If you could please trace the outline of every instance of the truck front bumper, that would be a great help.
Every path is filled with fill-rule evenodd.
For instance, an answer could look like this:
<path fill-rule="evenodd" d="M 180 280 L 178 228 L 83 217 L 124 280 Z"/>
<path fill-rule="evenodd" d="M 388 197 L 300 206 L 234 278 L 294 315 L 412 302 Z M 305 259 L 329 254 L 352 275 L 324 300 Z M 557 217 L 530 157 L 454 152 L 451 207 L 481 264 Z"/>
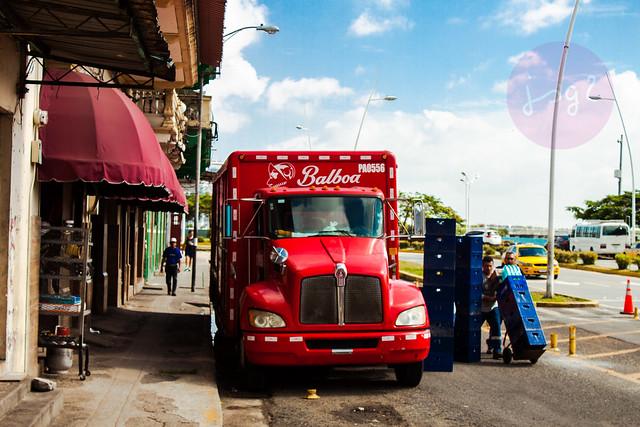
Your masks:
<path fill-rule="evenodd" d="M 322 333 L 277 333 L 273 331 L 266 333 L 243 332 L 243 346 L 246 357 L 249 362 L 256 365 L 279 366 L 355 365 L 400 364 L 419 362 L 428 356 L 430 345 L 430 329 L 398 332 Z"/>

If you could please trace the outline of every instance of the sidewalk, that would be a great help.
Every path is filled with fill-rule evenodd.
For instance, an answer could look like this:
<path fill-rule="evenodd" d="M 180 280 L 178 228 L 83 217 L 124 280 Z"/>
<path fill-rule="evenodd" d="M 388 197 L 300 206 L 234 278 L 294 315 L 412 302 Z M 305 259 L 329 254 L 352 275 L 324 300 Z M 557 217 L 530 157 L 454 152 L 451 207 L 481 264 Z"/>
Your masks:
<path fill-rule="evenodd" d="M 208 299 L 208 252 L 198 255 L 199 278 L 195 293 L 190 292 L 190 272 L 180 273 L 177 296 L 167 296 L 163 276 L 153 277 L 142 292 L 121 309 L 111 309 L 107 315 L 91 316 L 90 325 L 102 333 L 86 335 L 91 351 L 90 368 L 91 374 L 84 383 L 76 377 L 77 359 L 69 374 L 54 377 L 64 394 L 64 408 L 61 415 L 54 420 L 53 426 L 160 426 L 164 425 L 197 426 L 222 425 L 222 410 L 216 384 L 210 334 L 210 313 Z M 202 271 L 205 271 L 205 288 L 202 287 Z"/>

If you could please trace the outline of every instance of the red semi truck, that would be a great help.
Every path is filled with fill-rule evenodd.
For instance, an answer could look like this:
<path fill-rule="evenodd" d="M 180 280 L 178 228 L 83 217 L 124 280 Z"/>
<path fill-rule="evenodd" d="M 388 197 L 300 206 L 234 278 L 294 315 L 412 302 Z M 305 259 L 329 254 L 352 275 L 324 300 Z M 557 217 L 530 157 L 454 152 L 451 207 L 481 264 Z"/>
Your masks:
<path fill-rule="evenodd" d="M 398 261 L 399 240 L 395 157 L 388 151 L 356 152 L 251 152 L 233 152 L 216 175 L 213 183 L 212 214 L 211 298 L 215 313 L 217 354 L 236 349 L 237 358 L 245 367 L 286 366 L 388 365 L 394 368 L 398 382 L 406 386 L 416 386 L 422 378 L 422 362 L 428 354 L 430 345 L 429 321 L 425 303 L 420 290 L 411 283 L 399 280 Z"/>

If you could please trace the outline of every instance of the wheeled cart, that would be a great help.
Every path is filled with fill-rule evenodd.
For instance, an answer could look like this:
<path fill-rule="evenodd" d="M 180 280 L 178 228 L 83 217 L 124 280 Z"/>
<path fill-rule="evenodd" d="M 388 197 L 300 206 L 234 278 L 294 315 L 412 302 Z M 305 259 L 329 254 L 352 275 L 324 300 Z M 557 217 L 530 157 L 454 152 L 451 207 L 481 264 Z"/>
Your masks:
<path fill-rule="evenodd" d="M 505 324 L 507 333 L 503 342 L 503 360 L 507 365 L 513 360 L 528 360 L 534 365 L 545 351 L 546 342 L 525 277 L 520 275 L 506 277 L 498 289 L 497 299 L 502 318 Z M 507 336 L 510 341 L 507 345 Z"/>

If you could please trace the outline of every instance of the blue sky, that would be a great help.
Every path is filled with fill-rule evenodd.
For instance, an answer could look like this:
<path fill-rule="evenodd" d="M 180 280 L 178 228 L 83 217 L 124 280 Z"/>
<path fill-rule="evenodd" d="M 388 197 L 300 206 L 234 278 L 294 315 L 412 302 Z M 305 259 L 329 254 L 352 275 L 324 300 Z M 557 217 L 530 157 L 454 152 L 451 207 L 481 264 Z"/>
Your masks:
<path fill-rule="evenodd" d="M 224 44 L 222 74 L 206 90 L 213 98 L 214 119 L 219 123 L 220 140 L 213 158 L 221 161 L 234 149 L 306 149 L 307 135 L 295 125 L 307 127 L 314 149 L 351 149 L 369 92 L 399 97 L 393 102 L 371 102 L 360 140 L 360 149 L 389 149 L 398 155 L 400 187 L 404 191 L 420 191 L 436 195 L 464 216 L 464 187 L 459 181 L 461 170 L 480 175 L 471 192 L 471 222 L 546 225 L 549 150 L 532 143 L 517 130 L 507 113 L 505 89 L 517 56 L 540 45 L 564 39 L 573 2 L 569 0 L 495 0 L 491 1 L 367 0 L 227 0 L 226 30 L 263 23 L 280 26 L 281 32 L 272 36 L 251 30 L 239 33 Z M 640 2 L 629 0 L 584 0 L 576 22 L 573 41 L 593 51 L 608 67 L 626 120 L 633 151 L 640 164 L 640 152 L 633 147 L 634 141 L 640 141 L 640 123 L 636 125 L 640 107 L 639 57 L 636 52 L 639 35 Z M 617 190 L 613 174 L 618 156 L 616 138 L 620 131 L 618 116 L 612 115 L 606 126 L 591 141 L 577 148 L 558 152 L 558 226 L 569 226 L 575 221 L 563 208 Z M 623 187 L 630 188 L 628 162 L 623 168 Z"/>

